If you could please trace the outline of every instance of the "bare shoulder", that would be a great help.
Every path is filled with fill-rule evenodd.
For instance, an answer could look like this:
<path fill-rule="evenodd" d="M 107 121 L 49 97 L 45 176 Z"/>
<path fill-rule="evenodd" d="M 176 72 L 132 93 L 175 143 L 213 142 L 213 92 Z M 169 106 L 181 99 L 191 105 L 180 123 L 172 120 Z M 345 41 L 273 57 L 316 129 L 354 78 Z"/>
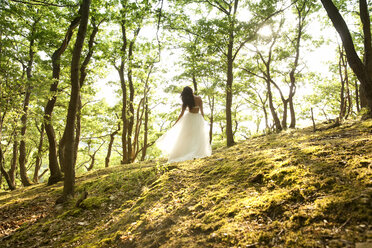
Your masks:
<path fill-rule="evenodd" d="M 202 98 L 199 96 L 194 96 L 195 101 L 198 102 L 202 102 Z"/>

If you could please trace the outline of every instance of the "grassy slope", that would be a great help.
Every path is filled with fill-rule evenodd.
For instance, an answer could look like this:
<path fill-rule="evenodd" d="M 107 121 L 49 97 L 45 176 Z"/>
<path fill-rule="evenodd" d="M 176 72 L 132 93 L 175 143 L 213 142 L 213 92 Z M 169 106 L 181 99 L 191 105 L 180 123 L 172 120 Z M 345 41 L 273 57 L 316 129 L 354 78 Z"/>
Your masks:
<path fill-rule="evenodd" d="M 79 177 L 77 181 L 77 197 L 64 206 L 53 206 L 62 189 L 62 183 L 49 187 L 43 184 L 0 194 L 0 247 L 274 247 L 357 247 L 372 239 L 372 120 L 361 122 L 349 122 L 339 127 L 314 133 L 309 129 L 285 132 L 251 139 L 230 148 L 220 149 L 208 158 L 169 165 L 164 165 L 164 161 L 151 161 L 101 170 Z M 84 190 L 88 192 L 88 196 L 79 207 L 74 207 L 78 197 Z"/>

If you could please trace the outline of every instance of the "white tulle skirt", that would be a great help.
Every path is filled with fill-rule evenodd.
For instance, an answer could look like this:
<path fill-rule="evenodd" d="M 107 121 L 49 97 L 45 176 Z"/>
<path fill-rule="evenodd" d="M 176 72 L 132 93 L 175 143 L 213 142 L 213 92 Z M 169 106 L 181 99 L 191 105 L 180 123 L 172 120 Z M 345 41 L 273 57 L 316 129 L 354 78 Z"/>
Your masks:
<path fill-rule="evenodd" d="M 209 143 L 208 125 L 200 113 L 191 113 L 185 110 L 185 113 L 178 122 L 156 141 L 157 147 L 161 149 L 162 153 L 168 157 L 168 162 L 178 162 L 198 158 L 206 157 L 211 155 L 211 147 Z"/>

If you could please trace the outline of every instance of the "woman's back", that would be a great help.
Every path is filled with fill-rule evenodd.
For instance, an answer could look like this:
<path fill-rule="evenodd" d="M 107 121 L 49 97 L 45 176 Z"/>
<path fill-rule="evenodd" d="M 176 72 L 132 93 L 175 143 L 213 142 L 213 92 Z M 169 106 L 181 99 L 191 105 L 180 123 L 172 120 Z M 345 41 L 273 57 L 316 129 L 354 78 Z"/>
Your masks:
<path fill-rule="evenodd" d="M 194 96 L 195 106 L 191 109 L 189 109 L 189 112 L 194 113 L 198 113 L 200 108 L 201 112 L 202 110 L 202 100 L 200 96 Z"/>

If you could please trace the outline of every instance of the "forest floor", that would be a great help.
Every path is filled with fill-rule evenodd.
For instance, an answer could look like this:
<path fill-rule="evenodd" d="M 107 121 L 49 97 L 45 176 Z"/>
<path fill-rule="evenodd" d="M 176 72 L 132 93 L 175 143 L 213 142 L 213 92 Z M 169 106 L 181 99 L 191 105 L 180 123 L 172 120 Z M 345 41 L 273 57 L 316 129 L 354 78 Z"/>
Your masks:
<path fill-rule="evenodd" d="M 332 129 L 330 124 L 318 125 L 319 130 L 313 133 L 312 128 L 285 131 L 281 133 L 252 138 L 228 148 L 217 149 L 207 158 L 170 164 L 166 164 L 164 160 L 149 161 L 101 169 L 78 177 L 76 184 L 76 197 L 63 205 L 54 204 L 62 191 L 62 183 L 52 186 L 41 184 L 0 193 L 0 247 L 189 247 L 372 247 L 372 120 L 362 121 L 349 121 Z M 88 192 L 87 198 L 76 205 L 83 192 Z"/>

